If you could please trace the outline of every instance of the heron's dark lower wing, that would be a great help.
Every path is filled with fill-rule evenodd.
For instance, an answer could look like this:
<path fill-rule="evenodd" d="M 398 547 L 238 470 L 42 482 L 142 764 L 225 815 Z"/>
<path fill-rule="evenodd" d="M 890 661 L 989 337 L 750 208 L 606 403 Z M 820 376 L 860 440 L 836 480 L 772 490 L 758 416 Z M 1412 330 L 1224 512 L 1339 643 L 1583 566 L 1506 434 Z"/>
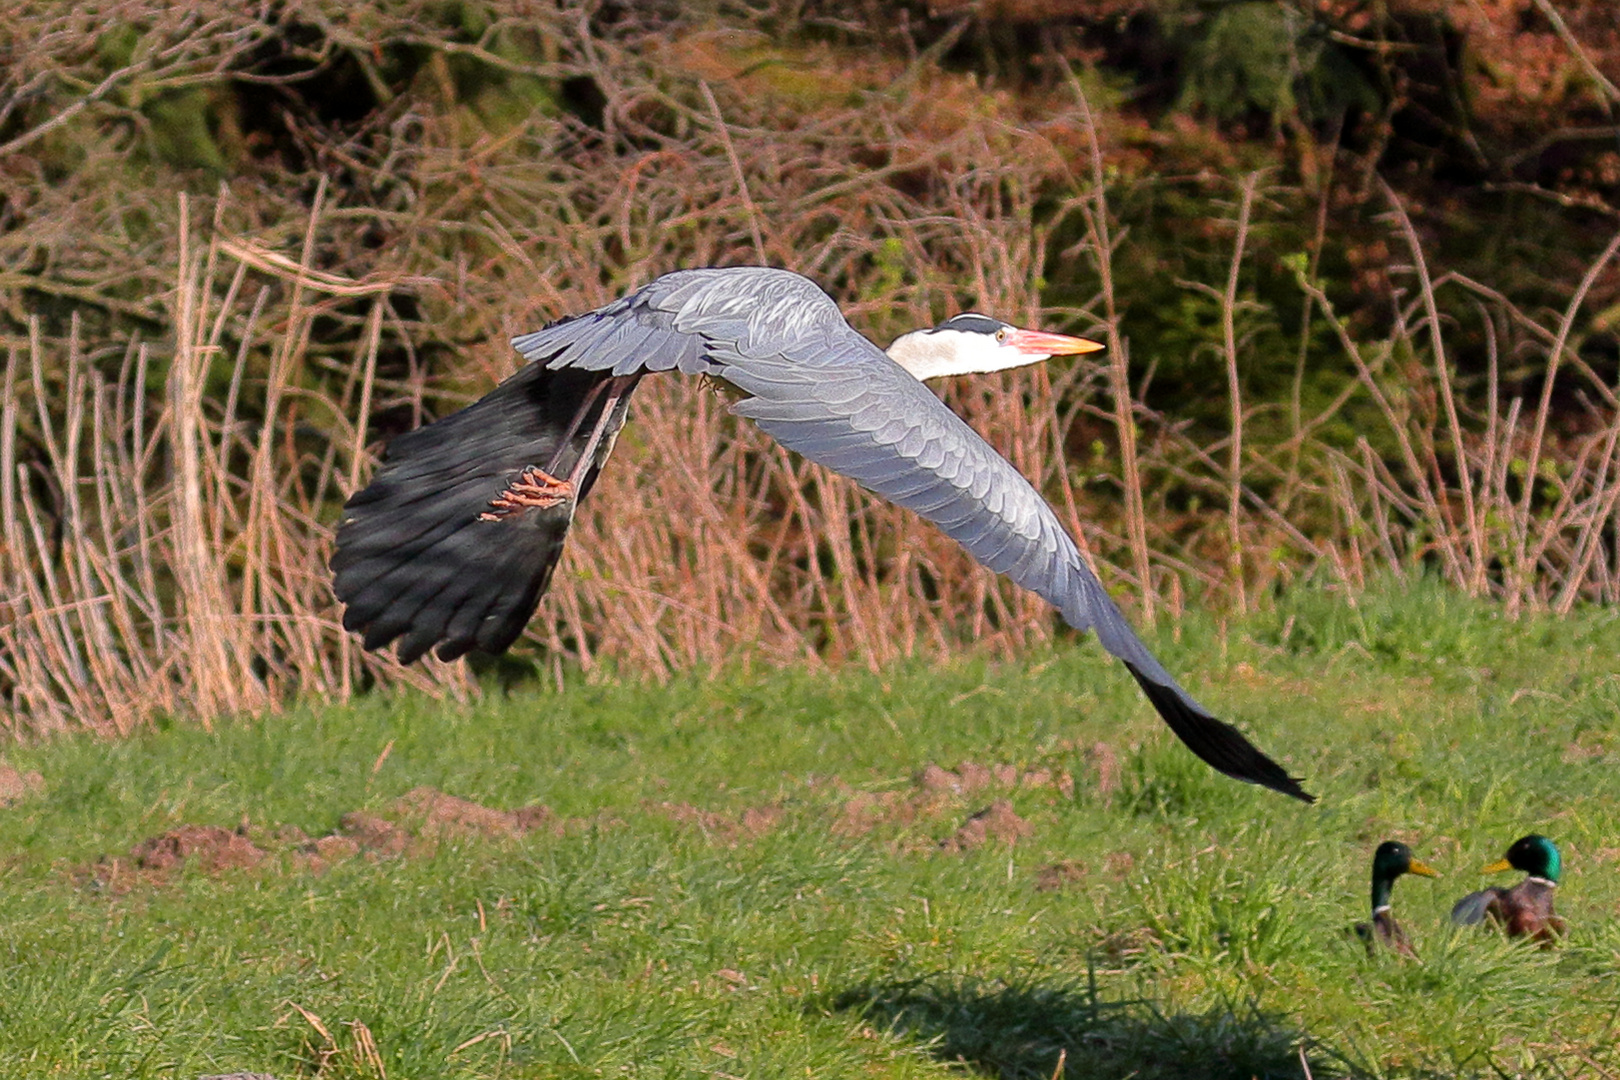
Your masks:
<path fill-rule="evenodd" d="M 1174 681 L 1160 682 L 1149 677 L 1126 660 L 1126 666 L 1168 727 L 1199 757 L 1226 775 L 1258 784 L 1310 802 L 1315 800 L 1283 768 L 1255 746 L 1237 728 L 1209 714 Z"/>
<path fill-rule="evenodd" d="M 589 396 L 611 377 L 675 370 L 690 374 L 713 372 L 707 353 L 711 333 L 763 349 L 775 349 L 834 324 L 849 332 L 834 302 L 813 283 L 796 274 L 768 268 L 702 269 L 672 273 L 600 309 L 513 339 L 513 344 L 531 364 L 482 399 L 450 417 L 395 439 L 373 481 L 346 504 L 332 565 L 346 629 L 363 632 L 366 649 L 380 648 L 397 639 L 399 659 L 409 663 L 433 647 L 446 660 L 474 649 L 501 652 L 521 633 L 549 582 L 571 521 L 571 506 L 529 507 L 498 522 L 478 519 L 522 471 L 531 465 L 560 475 L 571 471 L 601 414 L 598 403 L 573 423 Z M 630 392 L 624 391 L 610 419 L 595 464 L 583 475 L 578 500 L 587 494 L 625 416 Z M 569 451 L 547 468 L 571 428 Z"/>
<path fill-rule="evenodd" d="M 782 444 L 935 523 L 980 562 L 1052 602 L 1073 627 L 1094 632 L 1101 645 L 1124 662 L 1162 718 L 1193 752 L 1224 774 L 1313 802 L 1297 781 L 1233 727 L 1210 714 L 1178 684 L 1142 642 L 1082 558 L 1048 504 L 1017 471 L 923 385 L 852 331 L 831 344 L 830 354 L 811 364 L 784 357 L 758 357 L 712 347 L 719 375 L 754 396 L 733 407 L 737 413 L 751 418 Z"/>
<path fill-rule="evenodd" d="M 552 576 L 572 517 L 571 506 L 531 507 L 497 522 L 479 518 L 525 468 L 551 463 L 582 406 L 609 374 L 589 371 L 552 371 L 530 364 L 470 407 L 393 440 L 372 482 L 346 503 L 331 564 L 336 595 L 346 606 L 342 625 L 364 634 L 364 647 L 376 650 L 397 639 L 400 662 L 410 663 L 435 646 L 440 659 L 454 659 L 475 648 L 488 652 L 503 652 L 522 632 Z M 557 467 L 565 474 L 573 465 L 602 408 L 595 402 L 574 433 Z M 616 407 L 609 434 L 623 423 L 628 391 Z M 578 500 L 587 494 L 600 466 L 583 475 Z"/>

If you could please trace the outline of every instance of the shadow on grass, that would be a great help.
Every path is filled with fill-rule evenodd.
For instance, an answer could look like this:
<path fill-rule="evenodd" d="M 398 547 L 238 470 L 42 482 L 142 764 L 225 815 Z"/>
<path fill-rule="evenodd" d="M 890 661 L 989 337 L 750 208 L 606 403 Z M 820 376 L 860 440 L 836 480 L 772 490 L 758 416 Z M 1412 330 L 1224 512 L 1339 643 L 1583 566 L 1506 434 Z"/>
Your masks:
<path fill-rule="evenodd" d="M 1307 1036 L 1278 1017 L 1257 1010 L 1223 1008 L 1200 1014 L 1168 1014 L 1149 1001 L 1104 1001 L 1093 985 L 1005 984 L 934 975 L 904 982 L 863 984 L 822 998 L 820 1008 L 860 1014 L 872 1027 L 922 1042 L 941 1060 L 965 1065 L 1001 1080 L 1132 1077 L 1141 1080 L 1248 1080 L 1342 1077 L 1356 1075 L 1342 1059 L 1313 1045 Z"/>

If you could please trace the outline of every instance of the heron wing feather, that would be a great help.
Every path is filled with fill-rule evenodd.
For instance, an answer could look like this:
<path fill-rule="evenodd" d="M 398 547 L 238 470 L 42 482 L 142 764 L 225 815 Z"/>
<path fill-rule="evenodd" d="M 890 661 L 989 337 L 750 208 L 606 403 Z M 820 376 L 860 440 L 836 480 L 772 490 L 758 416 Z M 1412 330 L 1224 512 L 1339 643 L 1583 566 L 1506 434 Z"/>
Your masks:
<path fill-rule="evenodd" d="M 784 446 L 853 479 L 879 495 L 932 521 L 981 563 L 1050 601 L 1072 627 L 1093 632 L 1106 651 L 1121 659 L 1168 725 L 1195 753 L 1226 774 L 1310 800 L 1298 783 L 1233 727 L 1216 718 L 1181 687 L 1135 633 L 1045 501 L 1024 477 L 921 383 L 848 328 L 811 361 L 790 354 L 756 355 L 722 344 L 710 348 L 718 375 L 751 395 L 734 406 Z M 817 369 L 836 368 L 842 377 L 828 382 L 814 377 Z"/>

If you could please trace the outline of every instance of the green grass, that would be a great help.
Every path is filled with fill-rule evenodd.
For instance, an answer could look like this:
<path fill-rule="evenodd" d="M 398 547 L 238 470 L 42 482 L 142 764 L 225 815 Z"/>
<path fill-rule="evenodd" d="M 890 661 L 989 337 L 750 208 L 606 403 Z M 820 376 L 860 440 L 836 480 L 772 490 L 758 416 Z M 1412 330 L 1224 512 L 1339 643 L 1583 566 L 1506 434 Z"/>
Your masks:
<path fill-rule="evenodd" d="M 471 706 L 392 696 L 200 730 L 184 725 L 113 745 L 76 739 L 6 750 L 11 765 L 43 773 L 47 791 L 0 813 L 0 1076 L 170 1077 L 257 1069 L 279 1076 L 374 1077 L 367 1032 L 388 1077 L 1052 1075 L 1062 1052 L 1068 1077 L 1283 1077 L 1316 1076 L 1599 1076 L 1620 1071 L 1620 884 L 1620 619 L 1606 611 L 1516 623 L 1427 585 L 1359 599 L 1303 591 L 1221 634 L 1197 621 L 1159 642 L 1164 659 L 1205 702 L 1241 722 L 1322 797 L 1313 808 L 1218 777 L 1163 732 L 1124 672 L 1089 644 L 1067 644 L 1017 664 L 908 665 L 882 674 L 737 673 L 662 687 L 621 684 L 491 692 Z M 452 839 L 406 858 L 357 857 L 316 874 L 279 851 L 258 868 L 98 884 L 94 864 L 181 823 L 291 825 L 321 836 L 357 807 L 380 810 L 421 784 L 503 809 L 541 801 L 582 824 L 512 840 Z M 947 855 L 936 846 L 994 793 L 957 797 L 937 813 L 851 837 L 834 828 L 852 791 L 911 793 L 918 769 L 969 762 L 1071 771 L 1076 794 L 1022 787 L 1007 796 L 1035 831 L 1024 841 Z M 1441 927 L 1451 901 L 1485 882 L 1476 870 L 1524 832 L 1545 831 L 1564 847 L 1570 941 L 1552 953 Z M 1342 932 L 1364 913 L 1371 848 L 1398 835 L 1447 877 L 1400 881 L 1395 907 L 1416 938 L 1421 963 L 1366 957 Z M 770 804 L 782 810 L 775 829 L 749 839 L 673 819 L 665 802 L 731 814 Z M 1101 741 L 1119 758 L 1119 790 L 1101 797 L 1091 748 Z M 1078 879 L 1055 893 L 1034 889 L 1040 867 L 1073 860 Z"/>

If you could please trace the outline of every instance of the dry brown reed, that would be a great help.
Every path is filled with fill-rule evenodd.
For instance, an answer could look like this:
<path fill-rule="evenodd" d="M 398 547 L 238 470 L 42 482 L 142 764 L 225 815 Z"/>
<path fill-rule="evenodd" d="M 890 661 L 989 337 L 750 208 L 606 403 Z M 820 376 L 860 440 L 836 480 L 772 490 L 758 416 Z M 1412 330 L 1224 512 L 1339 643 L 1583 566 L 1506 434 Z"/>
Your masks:
<path fill-rule="evenodd" d="M 1620 397 L 1568 344 L 1571 331 L 1592 285 L 1620 254 L 1620 233 L 1589 266 L 1553 328 L 1523 312 L 1495 291 L 1456 273 L 1431 277 L 1417 233 L 1399 199 L 1386 188 L 1393 225 L 1408 249 L 1417 296 L 1400 298 L 1391 334 L 1383 340 L 1357 343 L 1321 289 L 1300 272 L 1300 285 L 1333 329 L 1367 396 L 1375 404 L 1397 453 L 1375 453 L 1370 434 L 1360 436 L 1355 454 L 1331 449 L 1329 465 L 1358 584 L 1369 561 L 1403 578 L 1430 565 L 1458 588 L 1503 600 L 1510 612 L 1547 607 L 1566 613 L 1579 596 L 1607 604 L 1620 597 L 1620 538 L 1615 511 L 1620 492 Z M 1447 360 L 1443 291 L 1471 298 L 1490 345 L 1486 390 L 1468 424 L 1456 399 L 1456 374 Z M 1501 401 L 1501 340 L 1510 340 L 1521 365 L 1536 362 L 1541 386 L 1534 417 L 1526 422 L 1523 396 Z M 1560 372 L 1567 364 L 1580 382 L 1561 391 L 1582 401 L 1586 422 L 1550 446 L 1549 419 Z"/>
<path fill-rule="evenodd" d="M 523 27 L 542 38 L 543 64 L 513 61 L 496 28 L 473 45 L 417 36 L 443 78 L 365 132 L 319 145 L 347 182 L 341 199 L 316 170 L 297 199 L 270 196 L 252 182 L 143 207 L 159 225 L 136 241 L 117 230 L 131 207 L 116 194 L 38 193 L 58 208 L 0 241 L 62 253 L 27 289 L 79 307 L 59 334 L 37 313 L 9 346 L 0 398 L 0 682 L 13 735 L 79 728 L 123 734 L 163 714 L 209 718 L 270 708 L 301 694 L 338 699 L 379 684 L 461 696 L 478 690 L 464 663 L 403 667 L 343 634 L 326 572 L 339 505 L 368 477 L 384 438 L 469 401 L 515 367 L 504 339 L 681 266 L 765 261 L 803 271 L 829 287 L 856 326 L 878 340 L 971 306 L 1106 339 L 1110 361 L 976 378 L 944 389 L 945 398 L 1049 496 L 1108 582 L 1126 585 L 1145 617 L 1188 596 L 1249 606 L 1279 582 L 1317 575 L 1354 590 L 1376 574 L 1434 572 L 1518 609 L 1620 599 L 1620 402 L 1571 345 L 1587 291 L 1620 250 L 1617 237 L 1551 325 L 1464 276 L 1433 272 L 1394 194 L 1392 230 L 1409 251 L 1415 297 L 1401 296 L 1387 336 L 1357 339 L 1307 265 L 1296 268 L 1301 291 L 1335 336 L 1354 381 L 1317 416 L 1296 416 L 1284 440 L 1244 434 L 1263 405 L 1242 400 L 1242 285 L 1251 218 L 1268 194 L 1257 174 L 1237 182 L 1230 262 L 1220 285 L 1196 284 L 1219 301 L 1232 432 L 1213 443 L 1196 439 L 1133 392 L 1129 326 L 1114 291 L 1115 260 L 1131 256 L 1108 202 L 1110 133 L 1077 90 L 1070 108 L 1034 117 L 919 58 L 872 70 L 824 55 L 809 80 L 747 35 L 600 36 L 567 7 Z M 787 453 L 729 415 L 720 389 L 663 377 L 644 382 L 612 465 L 579 515 L 564 563 L 530 633 L 546 663 L 655 676 L 737 662 L 882 665 L 919 652 L 1016 651 L 1055 633 L 1054 613 L 976 566 L 930 527 Z M 605 94 L 602 136 L 547 108 L 492 122 L 462 99 L 444 64 L 469 57 L 500 71 L 550 79 L 587 75 Z M 1493 346 L 1486 390 L 1460 393 L 1447 344 L 1455 310 L 1476 311 Z M 1500 400 L 1499 354 L 1545 369 L 1538 401 Z M 1384 423 L 1347 447 L 1316 437 L 1337 414 L 1364 405 Z M 1059 310 L 1042 307 L 1043 280 L 1056 270 L 1094 285 L 1089 302 Z M 1549 424 L 1556 379 L 1577 384 L 1588 418 L 1576 434 Z M 76 272 L 62 230 L 91 237 L 100 276 Z M 114 130 L 86 139 L 90 161 L 114 162 L 130 152 Z M 1168 503 L 1170 491 L 1200 494 L 1220 513 L 1190 514 Z M 1074 460 L 1085 431 L 1114 439 L 1103 458 Z M 88 313 L 120 332 L 86 341 Z M 226 52 L 254 35 L 225 27 Z M 140 333 L 106 316 L 140 315 Z"/>

